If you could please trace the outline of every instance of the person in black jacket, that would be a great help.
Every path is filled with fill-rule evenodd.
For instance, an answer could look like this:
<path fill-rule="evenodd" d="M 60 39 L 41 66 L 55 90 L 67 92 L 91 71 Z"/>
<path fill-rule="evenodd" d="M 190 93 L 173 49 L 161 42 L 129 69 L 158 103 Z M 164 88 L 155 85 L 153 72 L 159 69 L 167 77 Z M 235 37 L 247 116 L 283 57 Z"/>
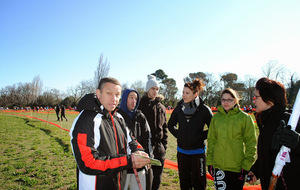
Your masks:
<path fill-rule="evenodd" d="M 204 129 L 205 125 L 209 127 L 212 116 L 212 112 L 210 108 L 204 104 L 203 100 L 198 96 L 204 87 L 204 84 L 198 79 L 196 79 L 191 82 L 185 83 L 183 91 L 182 100 L 178 104 L 172 113 L 168 123 L 168 128 L 177 140 L 177 155 L 180 185 L 181 190 L 198 189 L 206 189 L 206 168 L 205 145 L 204 141 L 207 137 L 208 130 Z"/>
<path fill-rule="evenodd" d="M 141 111 L 137 109 L 139 102 L 139 95 L 137 91 L 130 89 L 126 89 L 122 95 L 119 112 L 123 117 L 128 127 L 138 142 L 142 145 L 149 157 L 153 157 L 151 142 L 151 137 L 150 128 L 148 124 L 147 119 Z M 135 189 L 139 189 L 139 185 L 137 182 L 136 176 L 131 168 L 127 173 L 127 177 L 125 185 L 124 190 L 130 188 L 131 190 Z M 146 168 L 142 168 L 137 171 L 138 175 L 142 189 L 146 189 Z"/>
<path fill-rule="evenodd" d="M 72 149 L 77 165 L 77 185 L 78 189 L 95 189 L 100 190 L 104 189 L 115 190 L 123 190 L 125 182 L 127 170 L 133 168 L 141 168 L 150 163 L 150 159 L 148 158 L 142 158 L 137 155 L 141 155 L 148 157 L 148 154 L 142 151 L 143 149 L 141 145 L 136 142 L 134 138 L 130 136 L 129 131 L 122 116 L 116 112 L 116 107 L 118 104 L 121 93 L 121 85 L 115 78 L 102 78 L 96 91 L 96 94 L 87 94 L 78 102 L 78 108 L 79 114 L 75 120 L 70 131 Z"/>
<path fill-rule="evenodd" d="M 258 140 L 258 157 L 255 163 L 250 170 L 248 175 L 252 177 L 250 183 L 254 183 L 259 178 L 263 190 L 267 190 L 270 184 L 270 180 L 275 163 L 275 160 L 280 148 L 283 145 L 292 149 L 289 154 L 291 161 L 284 166 L 282 172 L 277 181 L 276 190 L 287 189 L 300 189 L 300 182 L 299 184 L 300 174 L 299 170 L 300 166 L 300 148 L 299 137 L 300 127 L 299 122 L 294 132 L 284 125 L 288 122 L 290 115 L 286 109 L 287 102 L 286 95 L 286 91 L 283 85 L 276 81 L 266 78 L 261 78 L 256 82 L 254 101 L 256 108 L 256 118 L 260 133 Z"/>
<path fill-rule="evenodd" d="M 63 104 L 61 107 L 61 120 L 62 122 L 64 117 L 66 121 L 68 121 L 65 115 L 65 107 Z"/>
<path fill-rule="evenodd" d="M 57 121 L 60 121 L 59 112 L 60 114 L 60 107 L 58 103 L 55 108 L 56 115 L 57 117 Z"/>
<path fill-rule="evenodd" d="M 142 111 L 142 113 L 146 116 L 148 123 L 150 127 L 151 135 L 151 141 L 154 157 L 154 158 L 159 160 L 162 164 L 162 166 L 152 166 L 153 176 L 152 184 L 152 189 L 155 190 L 159 189 L 161 182 L 162 175 L 164 164 L 166 154 L 168 134 L 167 128 L 166 109 L 164 105 L 160 102 L 164 99 L 158 94 L 159 90 L 159 85 L 157 80 L 155 76 L 149 74 L 148 79 L 146 86 L 146 92 L 141 99 L 138 109 Z M 152 178 L 152 175 L 147 177 Z M 151 172 L 148 174 L 151 175 Z"/>

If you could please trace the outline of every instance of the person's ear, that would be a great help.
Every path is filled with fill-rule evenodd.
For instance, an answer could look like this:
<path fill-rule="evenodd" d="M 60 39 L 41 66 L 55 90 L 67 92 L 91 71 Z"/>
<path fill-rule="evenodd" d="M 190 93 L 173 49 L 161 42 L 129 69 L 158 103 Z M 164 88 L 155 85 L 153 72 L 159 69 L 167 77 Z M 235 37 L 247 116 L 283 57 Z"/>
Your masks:
<path fill-rule="evenodd" d="M 269 105 L 269 107 L 275 106 L 273 105 L 275 104 L 271 101 L 269 101 L 268 100 L 267 105 Z"/>
<path fill-rule="evenodd" d="M 102 92 L 98 89 L 96 89 L 96 95 L 99 100 L 101 93 Z"/>
<path fill-rule="evenodd" d="M 195 93 L 195 99 L 198 95 L 198 92 Z"/>

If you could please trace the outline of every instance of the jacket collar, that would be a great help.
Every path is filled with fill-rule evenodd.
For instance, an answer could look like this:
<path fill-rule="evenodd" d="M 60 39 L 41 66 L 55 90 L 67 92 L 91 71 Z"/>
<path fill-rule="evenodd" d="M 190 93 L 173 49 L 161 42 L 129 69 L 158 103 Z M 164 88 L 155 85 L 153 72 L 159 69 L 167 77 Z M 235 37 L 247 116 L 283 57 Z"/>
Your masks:
<path fill-rule="evenodd" d="M 227 112 L 225 110 L 222 106 L 223 105 L 219 105 L 217 108 L 219 112 L 223 114 L 234 115 L 240 112 L 241 111 L 239 107 L 237 105 L 231 109 Z"/>

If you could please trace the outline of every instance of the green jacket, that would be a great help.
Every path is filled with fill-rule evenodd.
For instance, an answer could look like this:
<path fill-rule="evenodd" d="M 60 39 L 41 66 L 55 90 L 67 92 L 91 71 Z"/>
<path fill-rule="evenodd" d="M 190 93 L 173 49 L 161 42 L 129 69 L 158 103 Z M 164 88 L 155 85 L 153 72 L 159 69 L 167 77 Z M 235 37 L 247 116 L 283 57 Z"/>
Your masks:
<path fill-rule="evenodd" d="M 251 116 L 250 116 L 237 107 L 233 107 L 227 114 L 221 105 L 217 108 L 219 112 L 214 115 L 209 126 L 207 142 L 208 143 L 207 154 L 207 165 L 213 165 L 213 167 L 226 171 L 239 172 L 243 169 L 249 171 L 255 160 L 257 140 L 255 130 L 255 126 Z"/>

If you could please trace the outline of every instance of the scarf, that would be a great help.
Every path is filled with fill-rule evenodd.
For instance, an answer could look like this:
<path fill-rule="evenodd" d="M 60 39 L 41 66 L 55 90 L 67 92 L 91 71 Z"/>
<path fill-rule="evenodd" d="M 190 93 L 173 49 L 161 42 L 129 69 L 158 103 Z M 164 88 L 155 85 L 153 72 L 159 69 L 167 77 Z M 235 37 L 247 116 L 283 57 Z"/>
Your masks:
<path fill-rule="evenodd" d="M 184 103 L 183 101 L 183 106 L 182 108 L 184 115 L 188 122 L 190 119 L 194 114 L 196 110 L 200 103 L 200 100 L 198 96 L 192 101 L 187 103 Z"/>

